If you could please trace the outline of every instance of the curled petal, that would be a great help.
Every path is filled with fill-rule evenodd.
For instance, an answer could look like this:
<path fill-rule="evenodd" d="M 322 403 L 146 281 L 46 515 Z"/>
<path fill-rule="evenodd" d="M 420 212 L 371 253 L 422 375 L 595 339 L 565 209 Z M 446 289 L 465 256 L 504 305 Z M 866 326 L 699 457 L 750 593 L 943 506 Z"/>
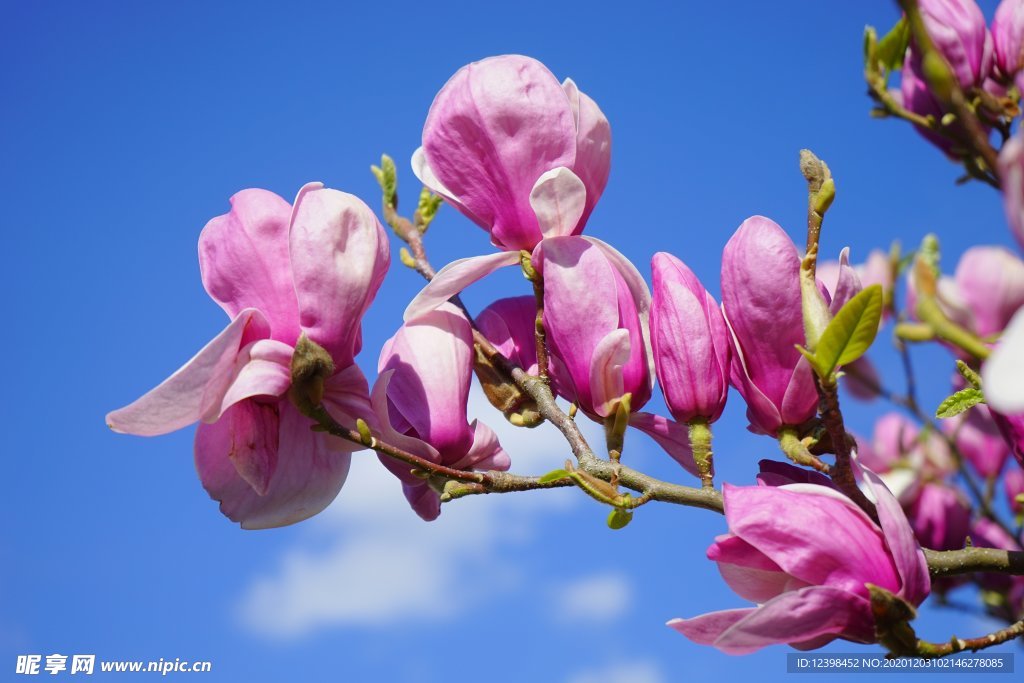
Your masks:
<path fill-rule="evenodd" d="M 199 238 L 199 257 L 202 280 L 207 291 L 233 319 L 244 309 L 255 308 L 264 314 L 271 328 L 271 338 L 293 345 L 299 334 L 298 308 L 292 281 L 289 248 L 289 218 L 292 208 L 284 199 L 269 191 L 258 189 L 246 189 L 231 196 L 231 212 L 208 221 Z"/>
<path fill-rule="evenodd" d="M 571 104 L 577 129 L 577 145 L 576 160 L 572 170 L 580 177 L 586 187 L 586 205 L 581 219 L 573 234 L 577 234 L 582 230 L 598 200 L 606 187 L 610 171 L 611 151 L 611 134 L 609 122 L 594 100 L 580 91 L 574 82 L 568 78 L 561 84 Z"/>
<path fill-rule="evenodd" d="M 711 645 L 728 654 L 746 654 L 773 644 L 789 643 L 794 644 L 818 639 L 826 635 L 841 636 L 847 639 L 862 642 L 874 641 L 873 621 L 867 599 L 838 589 L 824 586 L 811 586 L 797 591 L 783 593 L 759 608 L 747 610 L 731 610 L 709 614 L 687 620 L 679 619 L 671 621 L 668 625 L 697 643 Z"/>
<path fill-rule="evenodd" d="M 493 470 L 504 471 L 509 469 L 511 462 L 509 455 L 503 450 L 494 431 L 488 426 L 478 420 L 474 420 L 470 427 L 473 433 L 473 444 L 465 456 L 449 466 L 457 469 L 466 470 L 474 469 L 481 470 Z"/>
<path fill-rule="evenodd" d="M 456 260 L 442 268 L 408 305 L 403 316 L 405 321 L 410 321 L 435 309 L 473 283 L 501 268 L 519 263 L 520 253 L 512 251 L 508 251 Z"/>
<path fill-rule="evenodd" d="M 630 358 L 630 336 L 626 329 L 617 329 L 612 331 L 598 343 L 592 354 L 589 383 L 594 409 L 599 416 L 606 417 L 613 412 L 618 401 L 624 395 L 623 366 Z"/>
<path fill-rule="evenodd" d="M 695 477 L 699 475 L 689 442 L 688 427 L 665 417 L 643 412 L 631 414 L 629 425 L 647 434 L 687 471 Z"/>
<path fill-rule="evenodd" d="M 301 189 L 296 199 L 291 221 L 290 244 L 293 275 L 302 328 L 311 339 L 325 348 L 338 366 L 349 366 L 358 350 L 360 321 L 376 294 L 389 266 L 388 240 L 373 211 L 353 195 L 325 188 L 319 183 L 310 183 Z"/>
<path fill-rule="evenodd" d="M 113 431 L 144 436 L 160 435 L 179 429 L 200 420 L 214 420 L 219 417 L 223 398 L 231 383 L 236 360 L 244 337 L 269 337 L 269 326 L 263 315 L 255 309 L 245 309 L 234 318 L 230 324 L 189 361 L 161 384 L 131 404 L 107 415 L 107 424 Z"/>
<path fill-rule="evenodd" d="M 213 419 L 232 405 L 244 399 L 259 396 L 277 397 L 283 395 L 288 389 L 291 383 L 291 373 L 290 364 L 294 349 L 285 343 L 270 339 L 263 339 L 252 343 L 243 348 L 236 360 L 237 370 L 229 388 L 221 402 L 221 409 Z"/>
<path fill-rule="evenodd" d="M 587 191 L 582 180 L 568 168 L 558 167 L 541 175 L 530 192 L 530 203 L 535 213 L 541 234 L 544 238 L 569 235 L 573 233 L 583 213 L 586 201 Z"/>

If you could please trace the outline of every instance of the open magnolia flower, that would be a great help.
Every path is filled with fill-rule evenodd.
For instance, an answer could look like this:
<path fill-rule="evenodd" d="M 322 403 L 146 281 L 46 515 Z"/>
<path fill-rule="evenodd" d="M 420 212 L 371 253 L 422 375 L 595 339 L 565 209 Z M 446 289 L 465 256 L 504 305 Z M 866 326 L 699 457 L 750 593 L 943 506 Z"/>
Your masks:
<path fill-rule="evenodd" d="M 423 145 L 413 156 L 413 169 L 420 181 L 489 233 L 499 253 L 457 260 L 441 269 L 409 306 L 404 319 L 409 320 L 433 308 L 495 270 L 517 264 L 522 250 L 533 251 L 544 239 L 579 234 L 604 190 L 610 170 L 611 137 L 609 123 L 596 104 L 567 79 L 561 86 L 548 69 L 535 59 L 518 55 L 504 55 L 473 63 L 460 69 L 435 97 L 423 130 Z"/>
<path fill-rule="evenodd" d="M 311 182 L 300 190 L 293 209 L 285 200 L 266 190 L 248 189 L 233 196 L 231 211 L 208 222 L 199 240 L 201 274 L 206 291 L 232 318 L 232 322 L 181 369 L 134 403 L 107 415 L 108 425 L 115 431 L 146 436 L 165 434 L 198 421 L 194 462 L 203 485 L 228 517 L 249 529 L 290 525 L 320 512 L 337 496 L 347 476 L 351 451 L 360 449 L 352 443 L 311 430 L 312 423 L 288 400 L 293 352 L 302 334 L 329 352 L 335 370 L 324 382 L 323 404 L 335 419 L 351 428 L 358 416 L 370 413 L 367 381 L 353 360 L 360 347 L 360 322 L 388 270 L 387 238 L 372 211 L 356 197 Z"/>
<path fill-rule="evenodd" d="M 862 643 L 876 642 L 875 631 L 867 583 L 880 587 L 916 606 L 930 593 L 928 566 L 899 503 L 873 473 L 864 470 L 864 484 L 875 500 L 880 523 L 876 523 L 847 497 L 827 485 L 808 483 L 808 472 L 788 467 L 794 474 L 788 478 L 772 471 L 768 480 L 781 484 L 741 487 L 724 484 L 723 493 L 729 533 L 718 537 L 708 551 L 708 558 L 716 562 L 724 579 L 737 594 L 759 606 L 711 613 L 689 619 L 674 619 L 667 624 L 696 643 L 711 645 L 729 654 L 748 654 L 769 645 L 786 643 L 798 649 L 816 649 L 837 638 Z"/>

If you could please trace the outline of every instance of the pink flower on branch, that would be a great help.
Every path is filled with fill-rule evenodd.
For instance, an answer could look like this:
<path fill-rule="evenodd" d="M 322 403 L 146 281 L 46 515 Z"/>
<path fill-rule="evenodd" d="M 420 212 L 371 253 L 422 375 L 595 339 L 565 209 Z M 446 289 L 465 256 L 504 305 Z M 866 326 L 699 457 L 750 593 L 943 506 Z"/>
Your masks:
<path fill-rule="evenodd" d="M 380 374 L 373 390 L 373 405 L 384 441 L 436 463 L 456 469 L 507 470 L 511 462 L 491 428 L 479 421 L 467 422 L 467 408 L 474 354 L 471 327 L 463 314 L 452 305 L 447 304 L 403 325 L 383 347 L 378 366 Z M 380 459 L 402 482 L 405 495 L 418 515 L 429 522 L 440 515 L 440 496 L 423 478 L 413 475 L 408 465 L 381 454 Z"/>
<path fill-rule="evenodd" d="M 773 644 L 788 644 L 800 650 L 817 649 L 837 638 L 862 643 L 875 642 L 875 627 L 867 584 L 879 586 L 916 607 L 931 591 L 926 562 L 898 502 L 874 474 L 864 471 L 865 484 L 875 499 L 880 523 L 875 523 L 857 506 L 833 488 L 812 483 L 793 483 L 780 486 L 722 487 L 729 533 L 718 537 L 708 551 L 708 558 L 716 562 L 723 578 L 737 594 L 759 606 L 711 613 L 689 619 L 674 619 L 667 624 L 696 643 L 711 645 L 728 654 L 747 654 Z M 772 476 L 785 482 L 788 477 Z"/>
<path fill-rule="evenodd" d="M 302 334 L 329 352 L 334 372 L 323 381 L 323 404 L 335 419 L 352 428 L 357 417 L 370 413 L 367 382 L 353 360 L 360 347 L 360 323 L 389 266 L 387 238 L 372 211 L 356 197 L 312 183 L 301 189 L 293 207 L 270 191 L 248 189 L 233 196 L 231 211 L 208 222 L 200 237 L 200 262 L 204 287 L 232 319 L 229 325 L 170 378 L 130 405 L 110 413 L 106 420 L 114 431 L 146 436 L 168 433 L 199 421 L 194 450 L 196 467 L 204 487 L 220 504 L 222 513 L 246 528 L 267 528 L 295 523 L 318 513 L 335 498 L 345 481 L 354 444 L 311 430 L 312 421 L 300 414 L 287 395 L 292 380 L 291 361 Z"/>

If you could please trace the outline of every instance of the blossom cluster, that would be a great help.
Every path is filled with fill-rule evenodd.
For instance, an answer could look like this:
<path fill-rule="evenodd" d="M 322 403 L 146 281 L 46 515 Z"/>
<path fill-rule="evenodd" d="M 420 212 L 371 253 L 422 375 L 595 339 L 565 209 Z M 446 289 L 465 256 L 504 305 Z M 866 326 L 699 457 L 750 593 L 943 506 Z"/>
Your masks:
<path fill-rule="evenodd" d="M 960 455 L 990 487 L 1003 480 L 1007 502 L 1019 510 L 1024 464 L 1024 396 L 1020 396 L 1024 318 L 1024 261 L 1001 247 L 976 247 L 964 255 L 951 278 L 920 257 L 908 271 L 903 308 L 896 298 L 901 259 L 879 251 L 854 265 L 847 250 L 813 268 L 817 248 L 799 249 L 783 228 L 763 215 L 742 221 L 721 253 L 720 304 L 682 259 L 664 251 L 651 258 L 651 285 L 614 246 L 583 233 L 610 178 L 611 126 L 596 101 L 531 57 L 506 54 L 466 65 L 441 88 L 429 110 L 411 168 L 425 187 L 486 232 L 495 250 L 442 267 L 409 303 L 401 326 L 379 351 L 373 388 L 355 361 L 362 347 L 361 324 L 389 267 L 388 237 L 372 210 L 354 196 L 313 183 L 301 188 L 292 204 L 268 190 L 246 189 L 232 197 L 230 211 L 209 221 L 199 237 L 202 284 L 231 319 L 223 331 L 161 385 L 106 418 L 114 431 L 148 436 L 167 433 L 196 422 L 195 463 L 202 484 L 228 518 L 252 530 L 295 523 L 321 512 L 342 490 L 353 451 L 371 447 L 399 481 L 412 509 L 425 520 L 435 520 L 451 493 L 438 473 L 507 471 L 515 462 L 489 426 L 467 410 L 474 374 L 511 422 L 528 428 L 544 417 L 505 399 L 533 381 L 607 430 L 614 465 L 626 426 L 648 434 L 707 490 L 714 487 L 709 435 L 733 388 L 745 404 L 749 431 L 778 441 L 783 452 L 803 467 L 763 460 L 756 486 L 722 485 L 721 499 L 729 531 L 707 549 L 732 590 L 755 606 L 669 622 L 683 636 L 736 654 L 777 643 L 815 649 L 836 638 L 865 643 L 880 638 L 872 590 L 879 589 L 912 611 L 933 590 L 923 549 L 956 550 L 968 544 L 1020 551 L 1020 540 L 974 509 L 959 486 Z M 867 356 L 835 363 L 823 374 L 812 353 L 822 329 L 876 292 L 886 303 L 870 336 L 886 321 L 930 323 L 931 310 L 990 349 L 1006 329 L 1005 339 L 983 369 L 986 397 L 993 386 L 997 400 L 950 418 L 937 430 L 895 412 L 878 420 L 872 439 L 828 442 L 824 407 L 839 372 L 853 395 L 870 400 L 883 390 Z M 991 33 L 971 0 L 919 3 L 930 32 L 963 87 L 1011 88 L 1020 73 L 1024 2 L 1003 2 Z M 533 293 L 498 299 L 472 317 L 458 297 L 464 289 L 504 267 L 517 267 L 533 282 Z M 904 64 L 902 102 L 908 109 L 942 116 L 941 106 L 925 82 L 917 49 L 912 43 Z M 977 579 L 1001 596 L 1008 617 L 1024 611 L 1024 582 L 994 574 Z M 615 477 L 597 486 L 582 473 L 567 471 L 593 496 L 624 509 Z M 966 368 L 951 389 L 965 390 L 980 360 L 940 334 Z M 1006 192 L 1012 224 L 1024 226 L 1024 182 Z M 483 352 L 488 346 L 528 379 L 500 371 Z M 669 415 L 644 411 L 658 385 Z M 836 454 L 831 468 L 818 456 Z M 957 587 L 948 579 L 934 590 Z"/>

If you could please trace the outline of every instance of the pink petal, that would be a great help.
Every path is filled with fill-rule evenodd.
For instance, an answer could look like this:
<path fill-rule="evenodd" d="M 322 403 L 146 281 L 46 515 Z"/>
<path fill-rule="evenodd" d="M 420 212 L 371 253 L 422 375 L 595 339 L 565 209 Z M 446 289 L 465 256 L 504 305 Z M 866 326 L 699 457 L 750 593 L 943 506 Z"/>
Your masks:
<path fill-rule="evenodd" d="M 199 237 L 199 256 L 202 279 L 207 292 L 233 319 L 245 308 L 255 308 L 263 313 L 271 327 L 271 338 L 293 345 L 299 333 L 298 310 L 291 275 L 288 235 L 291 206 L 279 196 L 266 190 L 248 189 L 237 193 L 231 199 L 231 211 L 208 222 Z"/>
<path fill-rule="evenodd" d="M 787 573 L 810 584 L 831 586 L 868 597 L 864 582 L 870 582 L 893 591 L 898 590 L 899 580 L 881 532 L 867 516 L 848 499 L 832 489 L 811 484 L 793 484 L 781 487 L 738 487 L 725 484 L 723 490 L 726 514 L 730 530 L 772 559 Z"/>
<path fill-rule="evenodd" d="M 754 603 L 763 603 L 785 592 L 806 587 L 807 583 L 794 578 L 784 572 L 765 555 L 749 544 L 738 537 L 729 534 L 717 538 L 715 543 L 708 549 L 708 558 L 716 562 L 723 578 L 732 590 L 741 597 Z"/>
<path fill-rule="evenodd" d="M 856 465 L 861 471 L 864 483 L 874 500 L 887 546 L 899 575 L 902 586 L 899 595 L 917 606 L 929 594 L 931 587 L 927 563 L 900 504 L 876 474 Z"/>
<path fill-rule="evenodd" d="M 277 464 L 264 494 L 257 493 L 236 471 L 231 456 L 241 444 L 272 443 L 272 438 L 266 434 L 257 434 L 257 430 L 271 430 L 274 422 L 266 416 L 267 405 L 258 409 L 264 417 L 256 418 L 229 419 L 227 413 L 217 423 L 200 425 L 196 435 L 196 466 L 204 486 L 213 498 L 220 501 L 221 512 L 247 529 L 259 529 L 283 526 L 299 522 L 320 512 L 338 495 L 348 473 L 351 455 L 330 450 L 327 439 L 311 430 L 312 422 L 298 413 L 290 403 L 281 400 L 276 404 L 279 427 Z M 236 404 L 228 412 L 257 410 L 255 401 L 249 400 Z M 248 430 L 235 432 L 234 427 Z"/>
<path fill-rule="evenodd" d="M 219 416 L 222 400 L 232 380 L 233 369 L 244 337 L 269 337 L 268 323 L 262 314 L 254 309 L 245 309 L 234 318 L 231 323 L 190 360 L 161 384 L 131 404 L 107 415 L 107 424 L 113 431 L 144 436 L 164 434 L 179 429 L 202 419 L 215 419 Z"/>
<path fill-rule="evenodd" d="M 566 167 L 559 167 L 543 173 L 530 191 L 530 204 L 535 212 L 540 232 L 544 238 L 571 235 L 579 222 L 584 210 L 587 192 L 582 180 Z"/>
<path fill-rule="evenodd" d="M 849 248 L 847 247 L 841 251 L 838 268 L 837 279 L 836 283 L 825 283 L 833 285 L 828 289 L 831 298 L 830 311 L 833 315 L 848 301 L 863 289 L 859 276 L 849 262 Z"/>
<path fill-rule="evenodd" d="M 256 396 L 282 396 L 291 385 L 291 373 L 290 364 L 294 349 L 290 345 L 270 339 L 264 339 L 252 343 L 243 348 L 236 359 L 236 370 L 230 386 L 221 403 L 220 411 L 205 421 L 213 421 L 230 406 L 244 399 Z"/>
<path fill-rule="evenodd" d="M 435 309 L 473 283 L 501 268 L 518 264 L 520 259 L 519 252 L 508 251 L 456 260 L 442 268 L 426 286 L 413 299 L 406 309 L 403 317 L 405 321 L 410 321 Z"/>
<path fill-rule="evenodd" d="M 600 417 L 606 417 L 614 411 L 618 401 L 624 395 L 623 366 L 630 358 L 630 335 L 626 329 L 614 329 L 598 343 L 593 352 L 589 376 L 589 384 L 594 410 Z"/>
<path fill-rule="evenodd" d="M 572 169 L 586 186 L 586 206 L 574 234 L 581 232 L 597 202 L 605 189 L 610 172 L 611 150 L 611 132 L 608 120 L 593 99 L 580 91 L 572 80 L 567 78 L 562 85 L 571 105 L 577 129 L 577 143 L 576 160 Z"/>
<path fill-rule="evenodd" d="M 454 306 L 447 304 L 404 324 L 396 334 L 379 361 L 378 372 L 394 371 L 387 392 L 389 403 L 415 431 L 417 437 L 430 444 L 445 456 L 456 453 L 459 458 L 471 447 L 473 436 L 469 429 L 466 413 L 474 353 L 471 328 L 468 321 Z"/>
<path fill-rule="evenodd" d="M 568 99 L 554 76 L 537 60 L 517 55 L 505 55 L 476 62 L 460 69 L 439 92 L 432 105 L 423 129 L 423 148 L 434 174 L 472 215 L 478 217 L 491 232 L 493 243 L 504 249 L 532 249 L 541 237 L 533 210 L 529 203 L 530 190 L 544 172 L 560 166 L 572 167 L 576 154 L 576 129 Z"/>
<path fill-rule="evenodd" d="M 695 476 L 699 476 L 689 443 L 688 426 L 673 421 L 661 416 L 643 412 L 638 412 L 631 415 L 629 424 L 652 438 L 689 473 Z"/>
<path fill-rule="evenodd" d="M 688 620 L 674 620 L 668 624 L 695 642 L 712 645 L 727 654 L 748 654 L 769 645 L 809 641 L 830 634 L 861 642 L 874 641 L 873 621 L 867 599 L 838 589 L 822 586 L 812 586 L 782 594 L 759 608 L 751 610 L 732 610 L 710 614 Z"/>
<path fill-rule="evenodd" d="M 302 328 L 312 340 L 325 348 L 339 366 L 348 366 L 358 351 L 359 323 L 372 301 L 389 267 L 388 240 L 373 211 L 355 196 L 335 190 L 325 189 L 318 183 L 310 183 L 303 187 L 297 196 L 291 222 L 290 243 L 292 266 Z"/>
<path fill-rule="evenodd" d="M 469 450 L 463 458 L 450 464 L 450 467 L 463 470 L 475 469 L 480 470 L 495 470 L 504 471 L 509 469 L 511 462 L 509 455 L 503 450 L 494 431 L 485 424 L 475 419 L 470 427 L 473 432 L 473 444 Z"/>
<path fill-rule="evenodd" d="M 458 201 L 436 176 L 428 163 L 423 147 L 421 146 L 414 151 L 411 161 L 412 169 L 418 180 L 431 191 L 438 195 L 478 225 L 488 230 L 488 226 Z"/>
<path fill-rule="evenodd" d="M 422 440 L 398 431 L 393 427 L 397 416 L 391 414 L 387 393 L 389 385 L 395 371 L 391 370 L 380 373 L 370 396 L 377 423 L 377 431 L 384 442 L 433 462 L 441 462 L 440 454 L 431 446 Z M 411 475 L 412 466 L 389 456 L 379 455 L 381 462 L 406 485 L 421 484 L 422 480 Z"/>

